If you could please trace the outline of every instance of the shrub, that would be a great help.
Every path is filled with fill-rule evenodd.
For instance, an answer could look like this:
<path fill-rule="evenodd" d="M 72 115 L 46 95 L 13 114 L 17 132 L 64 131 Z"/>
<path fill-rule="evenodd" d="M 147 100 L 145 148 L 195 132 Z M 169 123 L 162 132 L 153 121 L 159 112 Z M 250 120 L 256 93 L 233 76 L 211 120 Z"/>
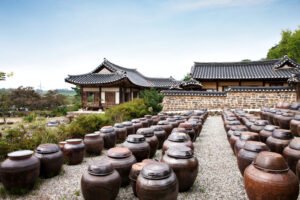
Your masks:
<path fill-rule="evenodd" d="M 26 116 L 23 117 L 23 119 L 25 122 L 29 122 L 29 123 L 34 121 L 35 120 L 37 116 L 36 117 L 36 113 L 32 112 L 33 113 L 30 113 Z"/>
<path fill-rule="evenodd" d="M 141 96 L 143 99 L 145 104 L 148 108 L 148 111 L 152 113 L 150 114 L 156 114 L 162 110 L 162 106 L 161 104 L 163 99 L 163 95 L 156 90 L 152 88 L 153 89 L 145 90 L 141 91 Z"/>

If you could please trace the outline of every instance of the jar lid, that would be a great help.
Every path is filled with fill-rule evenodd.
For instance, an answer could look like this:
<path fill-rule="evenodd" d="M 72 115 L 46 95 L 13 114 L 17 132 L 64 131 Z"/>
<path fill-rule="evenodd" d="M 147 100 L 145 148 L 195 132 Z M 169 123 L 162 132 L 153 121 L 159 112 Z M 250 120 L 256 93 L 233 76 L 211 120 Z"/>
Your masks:
<path fill-rule="evenodd" d="M 158 131 L 164 131 L 164 128 L 162 126 L 158 125 L 152 125 L 151 128 L 155 131 L 153 132 Z"/>
<path fill-rule="evenodd" d="M 46 154 L 55 153 L 59 151 L 60 151 L 60 149 L 58 145 L 55 144 L 51 144 L 47 143 L 45 144 L 41 144 L 37 147 L 36 152 L 40 154 Z"/>
<path fill-rule="evenodd" d="M 184 128 L 188 130 L 193 129 L 193 127 L 191 123 L 189 122 L 183 122 L 185 123 L 180 123 L 178 127 L 180 128 Z"/>
<path fill-rule="evenodd" d="M 249 129 L 244 125 L 233 125 L 235 126 L 231 126 L 230 129 L 230 130 L 237 131 L 246 131 Z"/>
<path fill-rule="evenodd" d="M 236 121 L 238 119 L 235 117 L 228 117 L 224 120 L 229 121 Z"/>
<path fill-rule="evenodd" d="M 113 132 L 114 130 L 115 129 L 111 126 L 103 126 L 100 130 L 100 132 L 105 133 Z"/>
<path fill-rule="evenodd" d="M 128 148 L 124 147 L 113 147 L 115 148 L 110 148 L 107 152 L 107 156 L 113 158 L 126 158 L 132 155 L 131 151 Z"/>
<path fill-rule="evenodd" d="M 270 125 L 266 125 L 264 128 L 264 130 L 268 131 L 273 132 L 273 130 L 280 128 L 278 126 Z"/>
<path fill-rule="evenodd" d="M 239 137 L 240 136 L 242 132 L 240 131 L 233 131 L 233 135 Z"/>
<path fill-rule="evenodd" d="M 184 128 L 173 128 L 171 132 L 172 133 L 176 132 L 180 132 L 187 133 L 187 130 Z"/>
<path fill-rule="evenodd" d="M 269 112 L 274 114 L 278 111 L 277 110 L 273 109 L 270 109 Z"/>
<path fill-rule="evenodd" d="M 189 138 L 187 134 L 182 132 L 174 132 L 170 134 L 168 138 L 169 141 L 178 142 L 184 142 L 189 140 Z"/>
<path fill-rule="evenodd" d="M 68 139 L 65 141 L 69 144 L 80 144 L 82 141 L 82 139 L 76 138 L 74 139 Z"/>
<path fill-rule="evenodd" d="M 106 160 L 102 159 L 103 160 L 100 160 L 88 166 L 88 173 L 92 175 L 101 176 L 109 175 L 109 174 L 113 173 L 114 168 L 113 167 L 111 163 Z"/>
<path fill-rule="evenodd" d="M 293 138 L 289 144 L 289 146 L 291 149 L 300 150 L 300 138 L 296 137 L 294 139 Z"/>
<path fill-rule="evenodd" d="M 131 134 L 133 135 L 128 135 L 126 141 L 132 143 L 140 143 L 145 141 L 145 136 L 143 135 Z"/>
<path fill-rule="evenodd" d="M 294 120 L 300 121 L 300 115 L 295 115 L 294 118 Z"/>
<path fill-rule="evenodd" d="M 34 151 L 28 150 L 17 150 L 19 151 L 14 151 L 7 154 L 8 157 L 14 159 L 23 158 L 32 156 L 33 152 Z"/>
<path fill-rule="evenodd" d="M 139 118 L 140 121 L 147 121 L 147 119 L 145 118 Z"/>
<path fill-rule="evenodd" d="M 168 164 L 158 162 L 156 163 L 146 164 L 148 165 L 144 166 L 141 172 L 141 174 L 144 178 L 152 180 L 158 180 L 168 178 L 171 174 L 171 169 Z"/>
<path fill-rule="evenodd" d="M 177 120 L 183 120 L 184 118 L 182 116 L 178 115 L 174 115 L 173 118 L 175 118 Z"/>
<path fill-rule="evenodd" d="M 158 125 L 169 125 L 170 123 L 169 122 L 165 120 L 162 120 L 158 122 Z"/>
<path fill-rule="evenodd" d="M 193 157 L 193 153 L 192 149 L 184 145 L 177 145 L 179 146 L 169 148 L 167 151 L 167 155 L 174 158 L 186 159 L 191 158 Z"/>
<path fill-rule="evenodd" d="M 206 111 L 200 110 L 195 110 L 194 113 L 196 115 L 203 115 L 205 112 Z"/>
<path fill-rule="evenodd" d="M 143 135 L 146 137 L 152 137 L 154 134 L 154 130 L 151 128 L 140 128 L 138 129 L 136 134 Z"/>
<path fill-rule="evenodd" d="M 229 120 L 228 125 L 240 125 L 241 124 L 240 121 L 236 120 L 237 121 L 230 121 Z"/>
<path fill-rule="evenodd" d="M 258 141 L 259 139 L 259 134 L 254 132 L 242 132 L 240 136 L 240 140 L 245 140 L 243 141 L 248 140 L 254 140 Z"/>
<path fill-rule="evenodd" d="M 176 122 L 176 119 L 172 117 L 169 117 L 165 119 L 169 122 Z"/>
<path fill-rule="evenodd" d="M 134 123 L 140 123 L 142 121 L 139 119 L 132 119 L 131 122 Z"/>
<path fill-rule="evenodd" d="M 100 136 L 101 135 L 97 132 L 92 133 L 86 134 L 85 133 L 85 137 L 89 137 L 92 138 Z"/>
<path fill-rule="evenodd" d="M 285 160 L 282 155 L 277 153 L 265 151 L 261 151 L 254 160 L 253 163 L 254 167 L 255 167 L 258 169 L 269 172 L 275 172 L 279 173 L 282 172 L 286 172 L 290 169 L 289 168 Z"/>
<path fill-rule="evenodd" d="M 151 115 L 144 115 L 145 118 L 150 119 L 154 116 Z"/>
<path fill-rule="evenodd" d="M 121 123 L 125 126 L 132 126 L 132 122 L 128 121 L 125 121 Z"/>
<path fill-rule="evenodd" d="M 116 128 L 124 128 L 125 127 L 124 124 L 120 123 L 115 123 L 114 126 Z"/>
<path fill-rule="evenodd" d="M 273 137 L 278 139 L 287 140 L 293 139 L 293 136 L 290 130 L 284 129 L 275 129 L 272 134 Z"/>
<path fill-rule="evenodd" d="M 270 123 L 266 120 L 256 120 L 254 123 L 255 125 L 260 126 L 264 126 L 269 124 Z"/>
<path fill-rule="evenodd" d="M 246 150 L 258 153 L 262 151 L 269 151 L 269 148 L 265 143 L 256 141 L 246 141 L 246 142 L 243 148 Z"/>
<path fill-rule="evenodd" d="M 291 118 L 295 116 L 293 115 L 295 114 L 291 113 L 285 112 L 287 113 L 283 113 L 282 116 L 287 117 L 291 117 Z"/>

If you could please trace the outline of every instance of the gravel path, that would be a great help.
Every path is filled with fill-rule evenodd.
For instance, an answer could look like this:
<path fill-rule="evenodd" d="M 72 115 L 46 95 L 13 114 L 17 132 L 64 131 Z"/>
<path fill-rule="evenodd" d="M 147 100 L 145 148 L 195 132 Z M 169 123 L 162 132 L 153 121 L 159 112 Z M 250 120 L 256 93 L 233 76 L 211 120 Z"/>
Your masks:
<path fill-rule="evenodd" d="M 240 200 L 247 199 L 243 185 L 242 177 L 238 170 L 235 158 L 226 139 L 226 136 L 222 120 L 220 116 L 213 116 L 208 118 L 204 125 L 200 136 L 195 143 L 195 154 L 199 160 L 199 171 L 197 179 L 193 187 L 188 192 L 180 193 L 178 199 L 181 200 L 194 200 L 198 199 L 213 200 L 219 199 L 226 200 Z M 36 188 L 31 192 L 25 196 L 20 197 L 16 196 L 6 196 L 7 199 L 23 199 L 21 200 L 39 199 L 48 200 L 53 199 L 67 199 L 65 200 L 83 199 L 80 190 L 80 181 L 81 175 L 87 168 L 90 163 L 101 158 L 101 156 L 95 157 L 85 158 L 84 161 L 81 165 L 71 166 L 64 165 L 62 172 L 59 176 L 45 180 L 40 180 Z M 131 187 L 127 186 L 126 188 L 121 188 L 118 197 L 119 200 L 132 200 L 136 199 L 132 193 Z M 160 151 L 156 153 L 156 158 L 160 158 Z M 0 199 L 5 195 L 2 188 Z"/>

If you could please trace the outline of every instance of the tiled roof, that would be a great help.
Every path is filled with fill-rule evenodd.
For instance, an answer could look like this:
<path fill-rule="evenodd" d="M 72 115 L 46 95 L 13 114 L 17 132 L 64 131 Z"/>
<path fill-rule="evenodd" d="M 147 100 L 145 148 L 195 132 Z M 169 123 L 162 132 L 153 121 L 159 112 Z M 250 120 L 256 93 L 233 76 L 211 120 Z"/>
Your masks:
<path fill-rule="evenodd" d="M 204 91 L 200 91 L 184 90 L 165 90 L 161 91 L 162 94 L 168 96 L 226 96 L 226 92 L 219 92 L 211 91 L 213 92 Z"/>
<path fill-rule="evenodd" d="M 208 79 L 212 80 L 221 79 L 285 79 L 289 78 L 293 74 L 299 72 L 299 64 L 285 56 L 281 59 L 277 59 L 258 61 L 236 62 L 224 62 L 220 63 L 216 62 L 205 63 L 195 62 L 191 70 L 191 76 L 196 79 L 201 80 Z M 283 67 L 287 64 L 290 67 L 288 68 Z"/>

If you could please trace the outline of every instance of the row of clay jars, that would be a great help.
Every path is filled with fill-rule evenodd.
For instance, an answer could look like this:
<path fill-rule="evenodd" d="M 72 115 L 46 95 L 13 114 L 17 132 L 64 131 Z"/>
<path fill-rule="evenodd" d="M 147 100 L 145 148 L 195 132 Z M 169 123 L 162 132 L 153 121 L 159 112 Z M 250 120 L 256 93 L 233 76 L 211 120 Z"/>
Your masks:
<path fill-rule="evenodd" d="M 199 137 L 200 134 L 202 129 L 202 121 L 201 119 L 191 118 L 187 121 L 190 123 L 191 123 L 191 124 L 194 129 L 196 134 L 196 138 Z"/>
<path fill-rule="evenodd" d="M 238 153 L 243 147 L 245 145 L 246 141 L 259 141 L 259 137 L 258 133 L 252 132 L 241 132 L 241 134 L 235 143 L 234 148 L 234 154 L 237 155 Z"/>
<path fill-rule="evenodd" d="M 150 128 L 142 128 L 138 129 L 137 133 L 138 135 L 142 135 L 146 138 L 146 142 L 149 144 L 150 148 L 150 158 L 152 158 L 155 154 L 158 148 L 159 143 L 158 139 L 154 134 L 154 129 Z"/>
<path fill-rule="evenodd" d="M 292 135 L 290 130 L 282 129 L 275 129 L 272 134 L 266 141 L 266 143 L 272 152 L 276 152 L 277 153 L 282 154 L 283 151 L 285 147 L 289 145 L 290 141 L 293 139 L 293 135 Z"/>

